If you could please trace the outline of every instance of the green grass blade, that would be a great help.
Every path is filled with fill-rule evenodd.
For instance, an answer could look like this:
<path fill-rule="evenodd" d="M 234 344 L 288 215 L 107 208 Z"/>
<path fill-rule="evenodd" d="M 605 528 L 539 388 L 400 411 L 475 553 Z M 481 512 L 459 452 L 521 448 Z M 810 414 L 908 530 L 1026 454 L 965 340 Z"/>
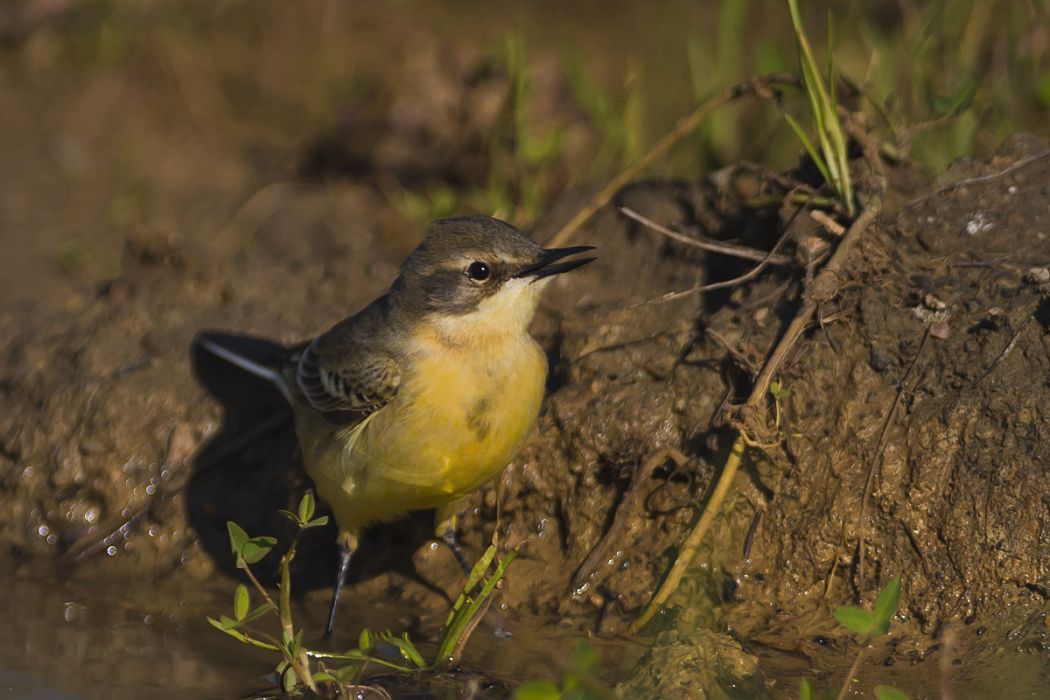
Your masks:
<path fill-rule="evenodd" d="M 440 643 L 436 659 L 438 664 L 446 662 L 459 643 L 469 624 L 479 612 L 487 599 L 492 593 L 495 587 L 503 577 L 507 568 L 516 556 L 516 552 L 511 552 L 497 562 L 495 571 L 486 580 L 475 598 L 467 595 L 468 587 L 461 593 L 447 622 L 445 632 Z M 491 552 L 494 557 L 496 547 L 492 544 L 486 552 L 482 559 Z M 473 573 L 478 570 L 481 561 L 472 572 L 471 580 L 475 579 Z M 488 557 L 489 563 L 492 557 Z"/>
<path fill-rule="evenodd" d="M 817 140 L 823 157 L 824 167 L 822 173 L 850 215 L 854 212 L 851 180 L 849 173 L 847 143 L 838 114 L 834 60 L 833 51 L 829 50 L 826 76 L 821 75 L 811 46 L 805 33 L 797 0 L 787 0 L 796 39 L 799 65 L 816 128 Z M 829 17 L 829 45 L 833 41 L 834 25 Z M 808 149 L 811 155 L 815 149 L 810 142 Z M 796 134 L 801 131 L 795 128 Z"/>
<path fill-rule="evenodd" d="M 823 158 L 814 146 L 800 125 L 790 114 L 784 113 L 784 118 L 802 143 L 806 151 L 818 169 L 825 181 L 831 183 L 832 181 Z"/>

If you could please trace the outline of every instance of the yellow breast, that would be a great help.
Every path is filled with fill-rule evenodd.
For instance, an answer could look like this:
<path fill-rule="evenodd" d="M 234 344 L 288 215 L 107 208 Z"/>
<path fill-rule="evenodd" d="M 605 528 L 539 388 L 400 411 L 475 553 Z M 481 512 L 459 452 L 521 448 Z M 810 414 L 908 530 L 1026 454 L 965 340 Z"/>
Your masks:
<path fill-rule="evenodd" d="M 340 527 L 353 530 L 369 522 L 392 519 L 410 510 L 438 507 L 472 491 L 498 474 L 519 450 L 539 412 L 547 373 L 546 356 L 526 332 L 481 337 L 464 346 L 450 346 L 433 330 L 421 329 L 413 339 L 411 357 L 396 398 L 360 425 L 336 435 L 336 440 L 315 440 L 316 448 L 311 452 L 300 434 L 307 471 L 314 479 L 322 496 L 331 504 Z"/>

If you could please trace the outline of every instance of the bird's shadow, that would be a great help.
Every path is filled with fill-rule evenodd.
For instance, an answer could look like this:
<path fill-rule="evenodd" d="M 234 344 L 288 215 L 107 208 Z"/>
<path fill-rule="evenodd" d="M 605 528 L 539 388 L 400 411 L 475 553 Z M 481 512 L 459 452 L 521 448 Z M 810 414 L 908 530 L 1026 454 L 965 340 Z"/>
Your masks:
<path fill-rule="evenodd" d="M 190 349 L 194 375 L 199 384 L 223 407 L 222 424 L 194 455 L 192 473 L 185 490 L 186 516 L 204 551 L 210 556 L 219 571 L 232 577 L 239 577 L 228 538 L 227 521 L 237 522 L 250 536 L 271 535 L 280 541 L 276 550 L 252 569 L 265 585 L 276 584 L 279 558 L 294 534 L 295 526 L 278 512 L 282 509 L 294 511 L 303 493 L 313 485 L 301 465 L 290 409 L 278 390 L 269 382 L 235 368 L 194 342 Z M 398 574 L 440 591 L 419 577 L 412 564 L 412 554 L 433 536 L 433 514 L 427 511 L 413 514 L 397 522 L 368 529 L 350 567 L 348 582 L 360 581 L 384 573 Z M 293 569 L 293 590 L 297 593 L 332 586 L 338 558 L 335 524 L 330 517 L 328 527 L 307 530 L 300 540 Z M 323 502 L 318 502 L 318 514 L 329 514 Z"/>

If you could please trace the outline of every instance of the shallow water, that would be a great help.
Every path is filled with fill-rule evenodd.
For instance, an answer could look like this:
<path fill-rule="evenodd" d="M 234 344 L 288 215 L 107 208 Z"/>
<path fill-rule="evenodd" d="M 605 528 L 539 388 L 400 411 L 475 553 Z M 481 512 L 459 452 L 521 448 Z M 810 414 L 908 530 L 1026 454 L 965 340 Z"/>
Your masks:
<path fill-rule="evenodd" d="M 0 610 L 7 623 L 5 633 L 0 639 L 0 696 L 43 698 L 134 698 L 235 697 L 254 687 L 266 687 L 267 663 L 217 633 L 206 622 L 205 615 L 223 609 L 230 581 L 218 581 L 215 589 L 178 590 L 175 586 L 109 583 L 94 586 L 81 583 L 62 584 L 31 579 L 16 579 L 0 583 L 5 591 Z"/>

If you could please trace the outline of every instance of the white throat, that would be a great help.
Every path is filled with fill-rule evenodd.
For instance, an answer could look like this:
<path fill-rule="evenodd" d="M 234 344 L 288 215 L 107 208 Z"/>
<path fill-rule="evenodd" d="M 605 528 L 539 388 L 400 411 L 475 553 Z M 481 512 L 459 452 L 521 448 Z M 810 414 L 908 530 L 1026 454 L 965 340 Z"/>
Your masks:
<path fill-rule="evenodd" d="M 550 278 L 537 280 L 533 278 L 516 278 L 507 281 L 496 293 L 483 300 L 474 311 L 460 315 L 437 316 L 433 321 L 437 330 L 449 344 L 458 345 L 491 337 L 525 334 L 538 304 L 540 294 Z"/>

